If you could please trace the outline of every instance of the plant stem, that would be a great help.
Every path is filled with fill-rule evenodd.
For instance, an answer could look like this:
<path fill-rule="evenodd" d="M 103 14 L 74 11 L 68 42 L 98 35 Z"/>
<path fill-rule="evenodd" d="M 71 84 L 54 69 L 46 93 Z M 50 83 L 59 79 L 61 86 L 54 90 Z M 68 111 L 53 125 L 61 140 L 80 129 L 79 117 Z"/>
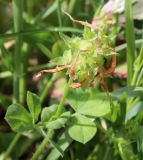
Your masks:
<path fill-rule="evenodd" d="M 69 32 L 82 33 L 82 30 L 80 29 L 78 29 L 70 27 L 50 27 L 47 29 L 48 28 L 44 29 L 46 28 L 41 29 L 37 29 L 33 30 L 35 29 L 31 30 L 23 31 L 19 32 L 9 33 L 0 34 L 0 39 L 13 37 L 21 35 L 37 34 L 40 33 L 55 32 Z"/>
<path fill-rule="evenodd" d="M 73 80 L 70 78 L 64 91 L 64 93 L 61 100 L 59 106 L 58 104 L 58 108 L 56 112 L 55 117 L 56 118 L 61 114 L 64 103 L 66 98 L 69 91 L 70 86 Z"/>
<path fill-rule="evenodd" d="M 14 66 L 13 83 L 13 93 L 14 91 L 13 103 L 19 103 L 20 100 L 19 95 L 19 84 L 21 72 L 21 67 L 20 69 L 21 63 L 21 53 L 22 41 L 22 37 L 20 35 L 15 38 L 15 40 L 16 40 L 14 56 Z M 22 16 L 23 10 L 23 0 L 14 0 L 12 1 L 13 9 L 14 25 L 14 32 L 21 32 L 23 28 L 23 20 Z"/>
<path fill-rule="evenodd" d="M 130 0 L 126 0 L 125 3 L 125 11 L 126 27 L 126 34 L 127 50 L 127 61 L 128 77 L 127 84 L 130 85 L 131 83 L 131 82 L 133 75 L 133 67 L 135 66 L 133 66 L 135 58 L 135 42 L 134 27 L 133 17 L 132 8 L 132 1 Z"/>
<path fill-rule="evenodd" d="M 61 100 L 59 105 L 58 106 L 57 112 L 56 113 L 55 118 L 59 116 L 61 114 L 63 105 L 64 105 L 65 100 L 69 90 L 70 84 L 72 83 L 72 79 L 70 78 L 64 91 L 64 94 Z M 39 155 L 44 148 L 47 143 L 48 143 L 49 139 L 48 138 L 44 138 L 42 142 L 36 151 L 33 155 L 31 159 L 32 160 L 36 160 Z M 51 134 L 52 130 L 50 130 L 48 135 L 46 136 L 49 136 Z"/>
<path fill-rule="evenodd" d="M 22 41 L 22 37 L 20 35 L 15 38 L 15 40 L 16 40 L 14 56 L 14 66 L 13 83 L 13 103 L 20 103 L 20 93 L 19 95 L 20 87 L 20 76 L 22 75 L 20 65 L 21 67 L 21 55 Z M 22 16 L 23 10 L 23 0 L 13 0 L 12 3 L 13 10 L 14 26 L 14 32 L 21 32 L 23 28 L 23 20 Z M 20 136 L 19 132 L 14 138 L 13 140 L 8 147 L 5 153 L 5 158 L 11 153 L 13 149 L 20 137 Z"/>
<path fill-rule="evenodd" d="M 61 9 L 61 5 L 62 1 L 60 0 L 56 0 L 57 4 L 57 10 L 58 16 L 59 26 L 62 27 L 62 18 Z"/>
<path fill-rule="evenodd" d="M 20 134 L 16 134 L 16 135 L 8 147 L 8 148 L 4 154 L 4 159 L 3 157 L 4 160 L 9 156 L 7 155 L 11 155 L 10 154 L 18 140 L 19 140 L 20 136 Z"/>
<path fill-rule="evenodd" d="M 44 139 L 36 151 L 33 155 L 31 159 L 32 160 L 36 160 L 41 152 L 44 148 L 48 142 L 49 139 L 45 138 Z"/>
<path fill-rule="evenodd" d="M 43 102 L 44 98 L 48 95 L 49 91 L 52 86 L 54 82 L 57 78 L 57 76 L 55 73 L 44 88 L 41 94 L 40 93 L 40 98 L 41 104 Z"/>
<path fill-rule="evenodd" d="M 20 104 L 23 104 L 25 99 L 26 93 L 26 76 L 28 68 L 27 66 L 29 54 L 30 46 L 26 43 L 24 43 L 22 47 L 22 51 L 21 58 L 22 60 L 20 68 L 21 66 L 21 72 L 20 81 L 19 88 L 20 100 Z"/>
<path fill-rule="evenodd" d="M 29 24 L 30 23 L 33 17 L 34 5 L 34 0 L 29 0 L 31 1 L 27 1 L 27 5 L 28 19 Z"/>

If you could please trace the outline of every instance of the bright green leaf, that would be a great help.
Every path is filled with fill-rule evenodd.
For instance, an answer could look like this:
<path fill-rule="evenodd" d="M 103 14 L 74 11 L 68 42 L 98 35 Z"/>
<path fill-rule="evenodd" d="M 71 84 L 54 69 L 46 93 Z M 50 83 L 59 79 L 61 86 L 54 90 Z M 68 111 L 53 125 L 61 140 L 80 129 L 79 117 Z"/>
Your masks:
<path fill-rule="evenodd" d="M 77 108 L 83 105 L 84 105 L 85 101 L 88 101 L 89 97 L 89 93 L 85 92 L 84 91 L 80 89 L 77 89 L 73 91 L 70 91 L 67 98 L 68 102 L 75 111 L 77 110 Z"/>
<path fill-rule="evenodd" d="M 58 119 L 51 121 L 46 124 L 46 127 L 50 129 L 58 129 L 64 127 L 64 126 L 69 118 L 70 116 L 70 112 L 65 112 L 62 114 L 61 115 Z"/>
<path fill-rule="evenodd" d="M 88 141 L 92 139 L 95 134 L 97 130 L 95 123 L 89 118 L 86 117 L 82 115 L 74 115 L 76 116 L 72 117 L 70 125 L 69 130 L 68 132 L 72 139 L 73 138 L 75 140 L 84 144 L 88 142 Z"/>
<path fill-rule="evenodd" d="M 98 117 L 103 116 L 110 112 L 110 104 L 108 100 L 106 99 L 96 99 L 96 96 L 95 99 L 89 99 L 84 105 L 79 107 L 77 110 L 78 113 L 83 113 L 81 114 L 92 116 L 96 116 Z"/>
<path fill-rule="evenodd" d="M 46 107 L 42 110 L 41 117 L 41 121 L 44 122 L 48 122 L 50 119 L 55 113 L 57 109 L 57 106 L 59 105 L 55 104 L 48 107 Z"/>
<path fill-rule="evenodd" d="M 31 130 L 33 127 L 32 123 L 32 119 L 30 115 L 23 106 L 22 106 L 18 104 L 13 104 L 9 106 L 7 111 L 6 114 L 5 118 L 13 130 L 17 132 L 23 133 L 23 132 Z"/>
<path fill-rule="evenodd" d="M 41 111 L 41 107 L 40 98 L 35 94 L 29 91 L 28 90 L 27 97 L 27 101 L 28 107 L 34 121 L 35 123 L 38 119 L 39 115 Z"/>
<path fill-rule="evenodd" d="M 73 92 L 70 92 L 69 96 L 68 94 L 68 102 L 74 110 L 78 113 L 91 116 L 95 116 L 98 117 L 103 116 L 109 113 L 110 111 L 110 104 L 108 98 L 106 96 L 90 95 L 89 94 L 89 93 L 82 90 L 77 90 Z"/>

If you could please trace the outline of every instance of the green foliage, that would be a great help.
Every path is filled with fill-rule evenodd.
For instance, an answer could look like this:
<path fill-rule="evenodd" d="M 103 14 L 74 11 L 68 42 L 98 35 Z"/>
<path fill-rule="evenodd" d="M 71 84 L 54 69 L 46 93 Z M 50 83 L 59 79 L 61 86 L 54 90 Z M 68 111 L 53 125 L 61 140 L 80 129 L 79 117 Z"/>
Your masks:
<path fill-rule="evenodd" d="M 87 92 L 86 91 L 77 89 L 77 90 L 70 92 L 68 96 L 68 101 L 71 106 L 76 112 L 81 114 L 90 116 L 99 117 L 103 116 L 109 113 L 110 113 L 110 104 L 108 98 L 104 96 L 95 95 L 91 95 Z"/>
<path fill-rule="evenodd" d="M 84 26 L 84 30 L 83 35 L 84 39 L 92 39 L 93 38 L 94 40 L 95 36 L 91 30 L 89 29 L 91 28 L 85 27 Z"/>
<path fill-rule="evenodd" d="M 49 129 L 59 129 L 65 126 L 66 123 L 70 116 L 70 112 L 64 112 L 64 113 L 60 115 L 58 119 L 54 120 L 50 120 L 49 122 L 44 122 L 44 126 Z"/>
<path fill-rule="evenodd" d="M 119 89 L 114 92 L 113 91 L 113 96 L 116 97 L 120 97 L 123 93 L 127 95 L 128 98 L 142 97 L 143 89 L 143 87 L 141 86 L 126 86 L 128 87 L 123 87 Z"/>
<path fill-rule="evenodd" d="M 65 131 L 59 138 L 57 143 L 64 152 L 69 146 L 73 140 L 71 139 L 67 132 L 67 130 L 65 130 Z M 46 160 L 54 160 L 59 158 L 60 156 L 59 152 L 56 152 L 58 151 L 54 148 L 53 148 L 47 157 Z"/>
<path fill-rule="evenodd" d="M 70 126 L 68 132 L 69 134 L 72 138 L 73 139 L 84 144 L 88 142 L 88 141 L 92 139 L 95 134 L 97 129 L 96 130 L 96 126 L 92 119 L 86 117 L 82 115 L 77 114 L 73 116 L 70 122 Z"/>
<path fill-rule="evenodd" d="M 41 111 L 41 106 L 40 99 L 36 94 L 32 93 L 29 91 L 28 90 L 27 97 L 27 104 L 30 112 L 32 116 L 34 122 L 37 122 L 39 115 Z"/>
<path fill-rule="evenodd" d="M 63 53 L 66 49 L 66 47 L 64 43 L 62 43 L 64 42 L 60 40 L 55 43 L 54 44 L 52 47 L 52 51 L 53 55 L 52 53 L 52 59 L 63 55 Z"/>
<path fill-rule="evenodd" d="M 18 104 L 13 104 L 9 106 L 7 112 L 5 116 L 5 118 L 11 127 L 14 131 L 22 133 L 30 130 L 33 128 L 32 121 L 32 119 L 30 115 L 26 109 L 22 106 Z"/>
<path fill-rule="evenodd" d="M 129 0 L 125 1 L 125 7 L 123 7 L 122 0 L 119 1 L 120 6 L 109 5 L 118 12 L 111 16 L 107 13 L 103 13 L 103 10 L 108 8 L 108 5 L 103 8 L 104 0 L 98 1 L 94 0 L 88 1 L 64 0 L 48 1 L 44 0 L 42 1 L 34 0 L 26 1 L 20 0 L 4 1 L 0 0 L 0 18 L 1 24 L 0 29 L 2 33 L 0 36 L 0 56 L 1 60 L 0 65 L 0 85 L 0 116 L 0 146 L 0 160 L 13 159 L 52 160 L 61 159 L 72 160 L 76 159 L 99 160 L 143 160 L 143 128 L 142 124 L 143 120 L 143 56 L 142 35 L 138 32 L 142 24 L 142 20 L 136 24 L 137 34 L 134 30 L 133 18 L 136 17 L 140 18 L 142 16 L 133 15 L 132 4 L 138 6 L 141 11 L 141 0 L 135 0 L 133 3 Z M 113 54 L 117 54 L 117 65 L 124 63 L 128 70 L 128 84 L 126 84 L 125 75 L 122 70 L 115 70 L 114 74 L 108 73 L 112 68 L 111 63 Z M 33 81 L 33 75 L 41 69 L 44 69 L 41 74 L 48 72 L 58 72 L 51 77 L 51 73 L 38 81 Z M 107 87 L 100 84 L 102 79 L 109 77 L 105 81 L 110 93 L 102 91 Z M 125 10 L 125 22 L 120 22 L 121 18 L 120 11 Z M 66 82 L 66 87 L 60 84 L 60 90 L 57 90 L 59 84 L 60 78 L 64 78 L 64 83 Z M 61 14 L 63 10 L 70 14 L 72 17 Z M 82 85 L 81 89 L 72 89 L 74 85 L 78 87 Z M 33 90 L 36 94 L 28 91 L 26 90 Z M 127 54 L 124 52 L 127 47 Z M 128 56 L 125 61 L 125 54 Z M 63 73 L 59 72 L 63 68 Z M 122 27 L 125 23 L 126 27 Z M 125 42 L 125 34 L 127 45 Z M 5 120 L 3 119 L 5 114 Z"/>
<path fill-rule="evenodd" d="M 57 57 L 51 60 L 50 63 L 52 65 L 57 65 L 57 64 L 62 66 L 63 65 L 69 64 L 72 60 L 71 50 L 67 50 L 63 52 L 63 56 Z"/>
<path fill-rule="evenodd" d="M 0 51 L 2 55 L 2 61 L 3 67 L 7 70 L 13 71 L 11 70 L 13 70 L 12 57 L 10 52 L 6 50 L 6 49 L 1 43 L 0 45 Z"/>
<path fill-rule="evenodd" d="M 62 114 L 61 114 L 59 118 L 56 120 L 51 121 L 48 123 L 47 123 L 46 127 L 50 129 L 58 129 L 64 127 L 67 121 L 70 116 L 70 112 L 66 112 Z"/>
<path fill-rule="evenodd" d="M 139 149 L 140 154 L 141 153 L 140 157 L 142 157 L 143 155 L 143 135 L 142 137 L 143 133 L 143 129 L 142 125 L 139 129 L 138 127 L 138 134 L 137 132 L 138 137 Z"/>
<path fill-rule="evenodd" d="M 58 105 L 54 105 L 56 104 L 53 105 L 48 107 L 43 108 L 42 112 L 41 113 L 41 120 L 44 124 L 44 122 L 48 122 L 54 115 L 57 109 Z"/>
<path fill-rule="evenodd" d="M 129 109 L 126 115 L 126 121 L 131 119 L 137 115 L 143 113 L 143 102 L 140 102 L 136 104 L 130 109 Z"/>
<path fill-rule="evenodd" d="M 42 43 L 38 43 L 37 45 L 38 47 L 42 52 L 43 53 L 49 58 L 51 59 L 52 58 L 52 54 L 48 48 L 44 45 Z"/>
<path fill-rule="evenodd" d="M 136 53 L 135 46 L 135 41 L 134 26 L 133 16 L 132 1 L 128 0 L 124 1 L 126 2 L 125 5 L 125 10 L 126 26 L 126 33 L 127 49 L 127 59 L 128 69 L 127 67 L 128 71 L 128 85 L 132 84 L 131 83 L 132 78 L 133 74 L 133 66 L 135 58 L 135 51 Z"/>
<path fill-rule="evenodd" d="M 118 144 L 119 152 L 121 156 L 122 160 L 129 160 L 127 159 L 133 160 L 137 160 L 138 159 L 135 154 L 134 154 L 132 149 L 131 146 L 127 140 L 121 138 L 121 139 L 118 140 Z"/>

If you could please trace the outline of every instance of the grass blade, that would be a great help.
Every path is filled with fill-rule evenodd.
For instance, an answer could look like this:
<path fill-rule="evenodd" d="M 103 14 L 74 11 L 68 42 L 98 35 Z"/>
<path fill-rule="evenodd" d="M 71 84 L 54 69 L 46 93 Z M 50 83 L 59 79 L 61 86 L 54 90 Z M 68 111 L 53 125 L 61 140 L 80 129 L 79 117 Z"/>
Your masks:
<path fill-rule="evenodd" d="M 135 41 L 134 26 L 133 18 L 132 5 L 132 1 L 130 0 L 126 0 L 125 3 L 125 11 L 126 27 L 126 34 L 127 50 L 127 63 L 128 77 L 127 84 L 130 85 L 133 74 L 133 66 L 135 58 Z"/>

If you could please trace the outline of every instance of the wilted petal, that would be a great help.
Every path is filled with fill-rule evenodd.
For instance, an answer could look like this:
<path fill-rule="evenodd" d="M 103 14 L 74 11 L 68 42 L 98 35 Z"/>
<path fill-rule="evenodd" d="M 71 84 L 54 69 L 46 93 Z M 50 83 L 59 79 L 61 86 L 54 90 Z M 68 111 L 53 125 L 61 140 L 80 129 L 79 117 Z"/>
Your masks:
<path fill-rule="evenodd" d="M 122 13 L 124 10 L 125 0 L 110 0 L 103 6 L 102 11 L 104 12 L 111 15 L 111 14 L 116 13 Z"/>

